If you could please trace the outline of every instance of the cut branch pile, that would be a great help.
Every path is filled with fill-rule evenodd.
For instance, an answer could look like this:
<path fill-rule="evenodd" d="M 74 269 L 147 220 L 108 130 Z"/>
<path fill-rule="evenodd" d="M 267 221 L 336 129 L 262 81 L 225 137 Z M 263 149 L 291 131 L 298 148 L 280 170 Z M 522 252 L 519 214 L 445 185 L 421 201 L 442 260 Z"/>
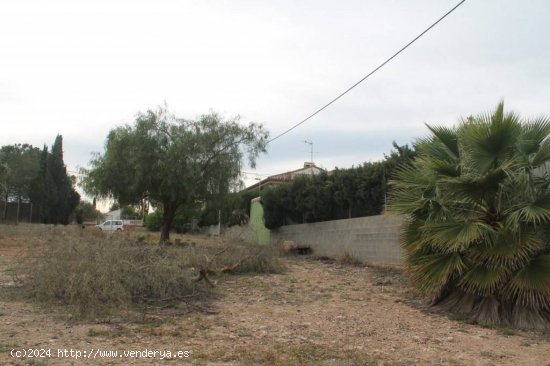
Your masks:
<path fill-rule="evenodd" d="M 209 274 L 234 273 L 245 261 L 250 259 L 254 257 L 253 255 L 249 255 L 242 258 L 237 262 L 232 265 L 230 265 L 220 268 L 214 268 L 213 264 L 216 257 L 225 252 L 228 248 L 227 247 L 213 255 L 212 260 L 205 254 L 203 264 L 198 264 L 197 269 L 198 275 L 193 279 L 198 282 L 204 280 L 209 286 L 214 287 L 217 283 L 217 281 L 212 281 L 208 276 Z"/>

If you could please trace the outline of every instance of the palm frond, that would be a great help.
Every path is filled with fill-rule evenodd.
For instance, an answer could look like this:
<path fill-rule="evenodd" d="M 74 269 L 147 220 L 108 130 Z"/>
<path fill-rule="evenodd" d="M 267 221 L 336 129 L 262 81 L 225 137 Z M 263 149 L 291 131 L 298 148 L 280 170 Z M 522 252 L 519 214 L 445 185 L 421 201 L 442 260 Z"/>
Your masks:
<path fill-rule="evenodd" d="M 455 162 L 448 161 L 436 159 L 431 159 L 424 162 L 423 161 L 423 165 L 428 169 L 439 175 L 450 177 L 457 177 L 461 175 L 461 167 Z"/>
<path fill-rule="evenodd" d="M 541 143 L 547 138 L 550 133 L 550 118 L 544 116 L 528 122 L 522 126 L 523 132 L 518 142 L 518 148 L 523 154 L 528 155 L 535 153 L 539 150 Z"/>
<path fill-rule="evenodd" d="M 393 179 L 389 181 L 390 186 L 398 188 L 422 188 L 435 185 L 435 178 L 433 174 L 429 174 L 429 172 L 424 172 L 427 174 L 420 174 L 419 169 L 417 165 L 408 165 L 404 164 L 396 168 L 393 175 Z"/>
<path fill-rule="evenodd" d="M 515 273 L 505 288 L 504 293 L 508 298 L 516 300 L 520 305 L 531 307 L 546 307 L 550 306 L 550 254 L 541 254 L 535 258 L 527 265 Z"/>
<path fill-rule="evenodd" d="M 466 123 L 460 128 L 458 133 L 462 148 L 465 152 L 463 161 L 468 163 L 471 168 L 482 174 L 491 169 L 497 168 L 500 163 L 509 159 L 515 155 L 516 148 L 518 139 L 521 134 L 522 129 L 517 116 L 513 114 L 507 114 L 504 118 L 502 115 L 502 105 L 500 105 L 491 117 L 491 123 Z"/>
<path fill-rule="evenodd" d="M 512 228 L 506 227 L 498 232 L 494 232 L 490 235 L 486 236 L 485 241 L 479 245 L 470 247 L 469 256 L 474 262 L 485 265 L 490 268 L 506 268 L 510 270 L 517 270 L 523 266 L 532 258 L 533 254 L 539 252 L 542 248 L 542 243 L 536 231 L 531 228 L 526 228 L 522 230 L 515 230 Z"/>
<path fill-rule="evenodd" d="M 418 170 L 414 166 L 404 165 L 396 169 L 395 180 L 390 180 L 389 184 L 392 188 L 391 194 L 389 198 L 388 212 L 395 214 L 411 214 L 417 211 L 431 206 L 430 201 L 435 196 L 435 181 L 434 177 L 428 174 L 418 174 Z"/>
<path fill-rule="evenodd" d="M 401 241 L 403 246 L 408 250 L 413 251 L 421 247 L 423 243 L 420 228 L 423 224 L 423 220 L 410 219 L 403 224 L 403 228 L 399 235 Z"/>
<path fill-rule="evenodd" d="M 531 203 L 537 194 L 537 190 L 543 191 L 536 186 L 542 185 L 537 182 L 538 178 L 534 177 L 523 170 L 510 173 L 507 178 L 500 186 L 500 192 L 499 192 L 501 203 L 500 207 L 504 215 L 506 216 Z"/>
<path fill-rule="evenodd" d="M 454 199 L 465 200 L 472 202 L 489 202 L 494 198 L 499 189 L 501 184 L 508 177 L 505 171 L 501 169 L 494 169 L 481 176 L 463 176 L 452 179 L 446 179 L 442 178 L 441 181 L 446 193 L 447 194 Z"/>
<path fill-rule="evenodd" d="M 422 257 L 409 264 L 409 270 L 413 281 L 422 292 L 427 294 L 434 295 L 438 294 L 448 283 L 455 274 L 457 275 L 462 273 L 466 267 L 460 254 L 456 253 L 434 253 Z"/>
<path fill-rule="evenodd" d="M 550 194 L 547 194 L 530 203 L 520 207 L 515 210 L 509 214 L 510 220 L 515 222 L 522 221 L 527 223 L 531 223 L 536 225 L 541 223 L 550 222 Z"/>
<path fill-rule="evenodd" d="M 418 139 L 415 144 L 415 147 L 419 157 L 423 157 L 424 156 L 445 161 L 458 161 L 458 158 L 454 156 L 454 153 L 442 142 L 435 136 L 431 136 L 427 138 Z"/>
<path fill-rule="evenodd" d="M 530 163 L 533 168 L 537 168 L 542 166 L 548 162 L 550 161 L 550 140 L 547 139 L 541 143 L 538 150 L 534 153 L 532 158 L 531 159 Z"/>
<path fill-rule="evenodd" d="M 449 253 L 459 252 L 464 250 L 474 243 L 480 240 L 493 230 L 490 226 L 482 222 L 476 221 L 446 221 L 448 222 L 428 223 L 421 227 L 424 239 L 443 252 L 451 252 Z"/>
<path fill-rule="evenodd" d="M 506 280 L 508 273 L 505 268 L 490 268 L 483 265 L 477 265 L 465 272 L 461 278 L 458 284 L 463 290 L 469 293 L 482 296 L 487 296 L 495 292 L 499 285 Z"/>
<path fill-rule="evenodd" d="M 491 116 L 490 117 L 492 124 L 499 124 L 503 122 L 504 118 L 504 102 L 502 101 L 500 102 L 499 102 L 495 110 Z"/>
<path fill-rule="evenodd" d="M 450 158 L 455 159 L 459 159 L 459 153 L 458 138 L 455 129 L 450 128 L 442 126 L 431 126 L 426 124 L 427 127 L 433 134 L 446 148 Z"/>

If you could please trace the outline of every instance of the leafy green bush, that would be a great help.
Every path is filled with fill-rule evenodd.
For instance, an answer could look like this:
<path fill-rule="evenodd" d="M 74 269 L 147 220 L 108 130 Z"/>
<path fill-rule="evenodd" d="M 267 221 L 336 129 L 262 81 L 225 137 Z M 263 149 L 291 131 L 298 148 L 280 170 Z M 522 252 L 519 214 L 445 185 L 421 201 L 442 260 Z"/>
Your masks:
<path fill-rule="evenodd" d="M 143 224 L 149 231 L 160 231 L 160 229 L 162 225 L 163 214 L 161 209 L 158 209 L 146 215 Z"/>
<path fill-rule="evenodd" d="M 193 206 L 183 206 L 178 209 L 175 216 L 172 224 L 172 228 L 179 232 L 181 231 L 185 224 L 189 223 L 195 218 L 199 217 L 199 212 L 198 208 L 192 205 Z M 160 231 L 163 221 L 163 209 L 160 207 L 155 210 L 156 211 L 150 213 L 145 217 L 144 222 L 144 226 L 150 231 Z"/>
<path fill-rule="evenodd" d="M 220 210 L 222 224 L 229 226 L 238 225 L 248 222 L 250 212 L 251 200 L 259 195 L 257 191 L 241 191 L 243 192 L 223 194 L 217 197 L 213 197 L 207 201 L 205 206 L 201 213 L 199 224 L 205 226 L 218 224 L 218 216 Z"/>
<path fill-rule="evenodd" d="M 85 220 L 95 220 L 100 215 L 99 211 L 95 209 L 92 203 L 85 201 L 80 201 L 74 212 L 75 219 L 78 224 L 82 224 Z"/>

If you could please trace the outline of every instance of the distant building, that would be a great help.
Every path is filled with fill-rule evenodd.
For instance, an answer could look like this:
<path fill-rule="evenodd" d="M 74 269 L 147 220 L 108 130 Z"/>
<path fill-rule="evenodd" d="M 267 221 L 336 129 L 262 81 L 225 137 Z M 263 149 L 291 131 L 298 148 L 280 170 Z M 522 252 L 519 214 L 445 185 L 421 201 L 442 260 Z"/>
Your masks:
<path fill-rule="evenodd" d="M 121 209 L 117 209 L 109 212 L 104 215 L 104 220 L 120 220 L 122 211 Z"/>
<path fill-rule="evenodd" d="M 304 162 L 304 167 L 299 169 L 283 173 L 270 176 L 250 186 L 245 189 L 247 191 L 251 191 L 256 190 L 261 191 L 265 187 L 286 183 L 293 181 L 297 176 L 317 175 L 325 171 L 325 170 L 316 166 L 314 162 Z"/>

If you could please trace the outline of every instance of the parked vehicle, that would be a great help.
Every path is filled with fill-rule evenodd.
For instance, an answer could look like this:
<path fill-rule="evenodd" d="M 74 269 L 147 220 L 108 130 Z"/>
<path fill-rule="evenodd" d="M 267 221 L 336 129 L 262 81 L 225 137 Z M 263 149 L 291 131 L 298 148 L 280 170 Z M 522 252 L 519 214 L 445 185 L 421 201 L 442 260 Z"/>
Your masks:
<path fill-rule="evenodd" d="M 103 231 L 123 231 L 124 229 L 122 220 L 108 220 L 97 226 Z"/>

